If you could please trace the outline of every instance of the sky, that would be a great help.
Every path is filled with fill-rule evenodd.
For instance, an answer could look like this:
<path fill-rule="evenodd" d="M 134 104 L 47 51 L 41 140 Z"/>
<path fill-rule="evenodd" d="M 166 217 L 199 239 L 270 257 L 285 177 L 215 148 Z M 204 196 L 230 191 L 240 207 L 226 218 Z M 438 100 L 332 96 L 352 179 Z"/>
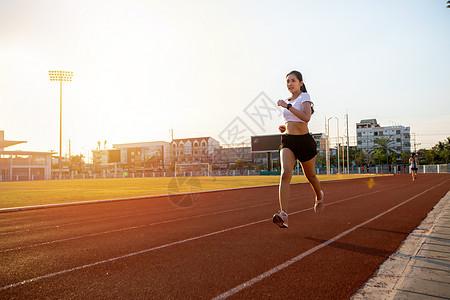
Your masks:
<path fill-rule="evenodd" d="M 63 114 L 63 153 L 67 153 L 70 139 L 72 155 L 80 153 L 85 156 L 101 142 L 111 149 L 113 144 L 155 141 L 170 141 L 170 130 L 175 138 L 211 136 L 223 144 L 249 142 L 250 135 L 277 134 L 278 125 L 282 124 L 281 109 L 276 107 L 276 101 L 290 96 L 285 83 L 285 75 L 292 70 L 300 70 L 316 111 L 308 125 L 312 133 L 324 132 L 326 119 L 330 118 L 330 138 L 346 135 L 345 115 L 348 114 L 350 142 L 356 143 L 356 123 L 363 119 L 376 118 L 380 126 L 409 125 L 419 148 L 429 148 L 450 135 L 450 11 L 443 0 L 317 1 L 296 0 L 264 1 L 232 1 L 194 0 L 190 1 L 42 0 L 0 0 L 0 130 L 4 130 L 6 140 L 24 140 L 28 143 L 7 148 L 11 150 L 59 151 L 59 111 L 60 93 L 59 82 L 50 81 L 48 71 L 70 71 L 74 73 L 72 82 L 64 82 L 62 90 Z"/>

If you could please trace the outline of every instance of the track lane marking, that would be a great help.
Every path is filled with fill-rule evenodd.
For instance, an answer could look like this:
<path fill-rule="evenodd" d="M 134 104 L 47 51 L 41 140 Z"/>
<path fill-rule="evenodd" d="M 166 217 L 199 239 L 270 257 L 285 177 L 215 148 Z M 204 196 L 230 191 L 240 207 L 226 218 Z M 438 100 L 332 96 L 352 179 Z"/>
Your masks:
<path fill-rule="evenodd" d="M 39 227 L 27 229 L 4 232 L 0 232 L 0 236 L 5 235 L 11 234 L 28 232 L 47 229 L 58 228 L 68 226 L 87 224 L 92 223 L 125 218 L 129 218 L 139 216 L 158 214 L 167 212 L 171 212 L 182 211 L 182 209 L 178 208 L 172 208 L 174 209 L 169 209 L 157 211 L 151 211 L 142 213 L 125 215 L 113 217 L 97 219 L 68 223 L 61 224 L 48 226 Z M 224 204 L 235 203 L 238 201 L 229 202 L 222 201 L 213 203 L 205 204 L 201 204 L 195 208 L 200 208 L 212 206 L 216 206 L 219 204 Z M 291 200 L 301 199 L 302 197 L 291 198 Z M 361 189 L 359 187 L 358 188 L 350 189 L 350 191 Z M 257 199 L 258 198 L 249 198 L 250 201 Z M 165 195 L 161 197 L 166 197 Z M 298 185 L 303 184 L 299 183 Z"/>
<path fill-rule="evenodd" d="M 198 215 L 194 216 L 186 217 L 163 221 L 147 224 L 132 226 L 123 228 L 110 230 L 94 233 L 84 235 L 61 239 L 33 244 L 29 245 L 10 248 L 4 249 L 0 249 L 0 253 L 4 253 L 14 251 L 35 247 L 48 245 L 52 244 L 80 239 L 84 238 L 97 236 L 124 231 L 137 229 L 164 224 L 170 223 L 172 222 L 188 220 L 196 218 L 203 217 L 225 213 L 252 208 L 274 204 L 272 202 L 260 204 L 227 210 L 205 214 Z M 361 195 L 357 195 L 352 197 L 337 201 L 328 203 L 327 205 L 338 203 L 350 200 Z M 301 196 L 299 197 L 294 197 L 290 200 L 296 200 L 304 198 L 308 198 L 305 196 Z M 384 191 L 390 188 L 386 188 L 378 191 Z M 294 212 L 290 215 L 298 213 L 299 212 Z"/>
<path fill-rule="evenodd" d="M 150 215 L 159 214 L 169 212 L 178 212 L 184 210 L 180 208 L 171 208 L 173 209 L 168 209 L 156 211 L 152 211 L 150 210 L 146 212 L 142 213 L 133 214 L 121 215 L 114 217 L 103 218 L 76 222 L 40 227 L 33 228 L 21 230 L 11 231 L 0 233 L 0 236 L 5 235 L 19 233 L 34 231 L 47 229 L 58 228 L 67 226 L 80 225 L 86 224 L 106 221 L 127 218 L 133 218 L 131 217 Z M 224 202 L 219 202 L 199 205 L 195 208 L 202 208 L 212 206 L 216 206 L 219 204 L 224 204 L 235 203 L 233 202 L 228 202 L 222 201 Z M 259 198 L 249 198 L 250 201 L 258 199 Z M 177 196 L 179 195 L 174 195 Z"/>
<path fill-rule="evenodd" d="M 62 239 L 45 242 L 29 245 L 12 248 L 0 250 L 0 253 L 8 252 L 18 250 L 34 247 L 53 244 L 56 243 L 63 242 L 90 237 L 98 236 L 106 234 L 119 232 L 136 229 L 142 228 L 174 222 L 209 216 L 214 215 L 252 208 L 268 205 L 274 203 L 263 203 L 265 204 L 260 204 L 246 207 L 238 208 L 211 213 L 193 216 L 180 218 L 152 223 L 140 225 L 111 230 L 73 237 Z"/>
<path fill-rule="evenodd" d="M 445 183 L 450 180 L 445 180 L 445 181 L 426 190 L 406 200 L 383 212 L 345 231 L 325 242 L 312 248 L 285 262 L 243 283 L 217 296 L 212 299 L 213 300 L 225 299 L 243 290 L 268 277 L 278 272 L 299 261 L 305 257 L 311 254 L 332 243 L 365 225 L 379 218 L 401 206 L 409 202 L 431 190 Z"/>
<path fill-rule="evenodd" d="M 67 273 L 92 267 L 98 265 L 111 262 L 130 257 L 146 253 L 165 248 L 208 237 L 250 226 L 273 220 L 269 218 L 232 227 L 210 233 L 197 236 L 174 242 L 127 254 L 91 263 L 76 267 L 55 272 L 47 274 L 30 279 L 24 280 L 20 282 L 14 283 L 0 287 L 0 291 L 12 288 L 26 284 L 53 277 L 58 275 L 62 275 Z M 391 189 L 392 188 L 388 188 L 380 190 L 355 196 L 341 200 L 329 203 L 327 205 L 335 204 L 350 200 L 364 196 L 377 193 Z M 297 211 L 290 213 L 290 215 L 296 214 L 314 209 L 312 208 L 308 208 Z"/>

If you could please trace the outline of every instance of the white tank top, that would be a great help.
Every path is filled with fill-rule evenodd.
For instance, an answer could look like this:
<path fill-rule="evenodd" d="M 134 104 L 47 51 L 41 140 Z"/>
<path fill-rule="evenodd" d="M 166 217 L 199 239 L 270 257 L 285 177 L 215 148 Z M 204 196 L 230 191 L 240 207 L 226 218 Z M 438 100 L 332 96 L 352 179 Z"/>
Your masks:
<path fill-rule="evenodd" d="M 296 99 L 292 100 L 289 101 L 288 99 L 284 100 L 287 104 L 291 104 L 295 109 L 301 110 L 302 108 L 302 104 L 305 102 L 311 102 L 311 106 L 313 104 L 308 93 L 304 92 L 302 92 Z M 285 122 L 291 122 L 289 121 L 296 122 L 305 122 L 299 118 L 293 114 L 293 113 L 286 109 L 283 110 L 283 115 Z"/>

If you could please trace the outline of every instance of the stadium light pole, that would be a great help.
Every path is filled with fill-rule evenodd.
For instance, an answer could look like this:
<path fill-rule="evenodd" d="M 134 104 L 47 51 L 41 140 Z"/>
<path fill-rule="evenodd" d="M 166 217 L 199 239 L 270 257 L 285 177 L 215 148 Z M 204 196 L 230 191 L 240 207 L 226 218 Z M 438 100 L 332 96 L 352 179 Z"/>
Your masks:
<path fill-rule="evenodd" d="M 59 81 L 60 83 L 60 134 L 59 155 L 59 178 L 61 181 L 62 177 L 62 82 L 65 81 L 72 81 L 73 72 L 65 71 L 49 71 L 50 81 Z"/>

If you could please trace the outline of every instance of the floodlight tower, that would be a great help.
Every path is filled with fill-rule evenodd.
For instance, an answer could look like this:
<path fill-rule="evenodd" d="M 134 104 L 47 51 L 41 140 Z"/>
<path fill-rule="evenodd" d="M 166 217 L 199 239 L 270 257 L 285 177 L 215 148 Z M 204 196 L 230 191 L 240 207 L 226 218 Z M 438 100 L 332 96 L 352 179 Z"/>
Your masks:
<path fill-rule="evenodd" d="M 65 81 L 72 81 L 73 72 L 65 71 L 49 71 L 50 80 L 53 81 L 59 81 L 60 83 L 60 135 L 59 156 L 59 178 L 61 181 L 62 177 L 62 82 Z"/>

